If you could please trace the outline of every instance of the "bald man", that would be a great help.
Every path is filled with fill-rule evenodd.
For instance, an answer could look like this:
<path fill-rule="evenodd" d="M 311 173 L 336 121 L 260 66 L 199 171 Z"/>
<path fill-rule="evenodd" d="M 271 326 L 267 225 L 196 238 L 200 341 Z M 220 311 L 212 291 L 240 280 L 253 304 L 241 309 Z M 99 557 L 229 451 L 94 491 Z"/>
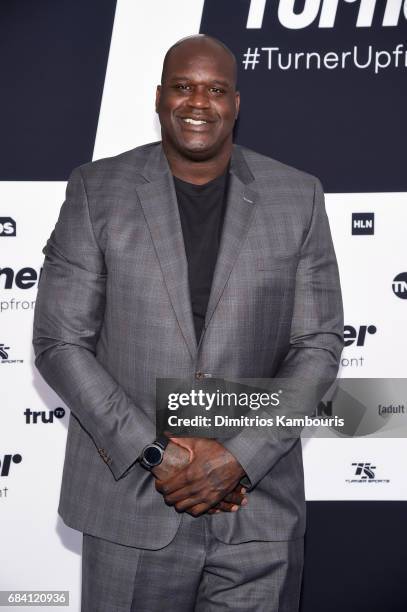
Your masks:
<path fill-rule="evenodd" d="M 224 441 L 196 436 L 177 438 L 155 433 L 155 380 L 165 378 L 200 381 L 216 377 L 306 380 L 322 381 L 327 388 L 336 376 L 342 345 L 343 318 L 338 272 L 319 180 L 313 177 L 233 143 L 233 128 L 239 112 L 240 97 L 236 87 L 237 70 L 235 57 L 222 42 L 202 34 L 178 41 L 165 55 L 161 83 L 157 88 L 156 107 L 161 126 L 162 141 L 141 146 L 123 154 L 84 165 L 73 171 L 57 224 L 44 250 L 45 259 L 35 311 L 34 342 L 37 368 L 71 409 L 59 511 L 66 524 L 83 533 L 82 612 L 133 612 L 234 610 L 294 612 L 298 610 L 302 569 L 305 508 L 301 446 L 298 437 L 253 434 L 248 426 Z M 314 407 L 295 396 L 299 411 L 310 415 Z"/>

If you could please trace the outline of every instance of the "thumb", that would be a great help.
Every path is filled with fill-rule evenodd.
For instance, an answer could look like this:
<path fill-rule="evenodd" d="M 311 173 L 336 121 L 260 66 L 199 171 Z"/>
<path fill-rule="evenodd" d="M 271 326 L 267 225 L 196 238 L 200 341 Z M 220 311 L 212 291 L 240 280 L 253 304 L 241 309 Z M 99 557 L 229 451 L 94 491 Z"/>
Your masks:
<path fill-rule="evenodd" d="M 181 437 L 169 437 L 170 441 L 188 450 L 191 456 L 191 460 L 193 455 L 194 447 L 194 440 L 193 438 Z"/>

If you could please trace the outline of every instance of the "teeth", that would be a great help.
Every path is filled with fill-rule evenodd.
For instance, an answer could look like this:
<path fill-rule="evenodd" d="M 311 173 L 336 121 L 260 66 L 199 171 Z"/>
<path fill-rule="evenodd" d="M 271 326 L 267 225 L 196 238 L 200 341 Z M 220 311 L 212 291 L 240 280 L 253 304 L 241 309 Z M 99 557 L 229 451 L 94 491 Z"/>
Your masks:
<path fill-rule="evenodd" d="M 206 124 L 207 122 L 203 120 L 195 120 L 191 118 L 184 118 L 183 121 L 190 124 L 195 125 L 199 125 Z"/>

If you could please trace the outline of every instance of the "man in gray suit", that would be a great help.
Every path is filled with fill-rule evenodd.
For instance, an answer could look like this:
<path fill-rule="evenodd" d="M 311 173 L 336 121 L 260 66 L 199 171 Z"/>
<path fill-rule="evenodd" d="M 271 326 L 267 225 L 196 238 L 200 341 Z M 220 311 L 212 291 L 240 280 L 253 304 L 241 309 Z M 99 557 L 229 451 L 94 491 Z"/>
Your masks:
<path fill-rule="evenodd" d="M 166 55 L 156 102 L 163 141 L 142 146 L 118 156 L 89 163 L 73 171 L 58 221 L 44 250 L 45 259 L 35 312 L 34 345 L 38 370 L 71 409 L 59 509 L 65 524 L 83 532 L 82 607 L 83 612 L 229 610 L 294 612 L 298 607 L 302 568 L 305 509 L 301 444 L 298 438 L 271 432 L 261 436 L 246 427 L 226 441 L 202 438 L 155 438 L 155 379 L 205 380 L 212 377 L 311 380 L 325 390 L 335 378 L 342 347 L 343 320 L 339 278 L 320 182 L 316 178 L 231 142 L 239 107 L 235 57 L 219 40 L 195 35 L 175 44 Z M 315 407 L 297 392 L 290 396 L 296 413 L 310 415 Z"/>

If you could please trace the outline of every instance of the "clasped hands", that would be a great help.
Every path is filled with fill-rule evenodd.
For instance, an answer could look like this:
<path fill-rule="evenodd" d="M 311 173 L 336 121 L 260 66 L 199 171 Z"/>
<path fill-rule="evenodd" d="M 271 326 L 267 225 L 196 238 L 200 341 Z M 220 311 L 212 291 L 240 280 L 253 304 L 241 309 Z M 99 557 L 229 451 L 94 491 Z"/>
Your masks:
<path fill-rule="evenodd" d="M 234 456 L 221 444 L 210 438 L 171 438 L 164 453 L 164 457 L 162 463 L 151 470 L 156 479 L 155 487 L 162 494 L 166 503 L 174 506 L 178 512 L 186 512 L 196 517 L 206 512 L 209 514 L 238 511 L 239 507 L 247 504 L 246 490 L 240 485 L 240 480 L 245 474 L 244 470 Z"/>

